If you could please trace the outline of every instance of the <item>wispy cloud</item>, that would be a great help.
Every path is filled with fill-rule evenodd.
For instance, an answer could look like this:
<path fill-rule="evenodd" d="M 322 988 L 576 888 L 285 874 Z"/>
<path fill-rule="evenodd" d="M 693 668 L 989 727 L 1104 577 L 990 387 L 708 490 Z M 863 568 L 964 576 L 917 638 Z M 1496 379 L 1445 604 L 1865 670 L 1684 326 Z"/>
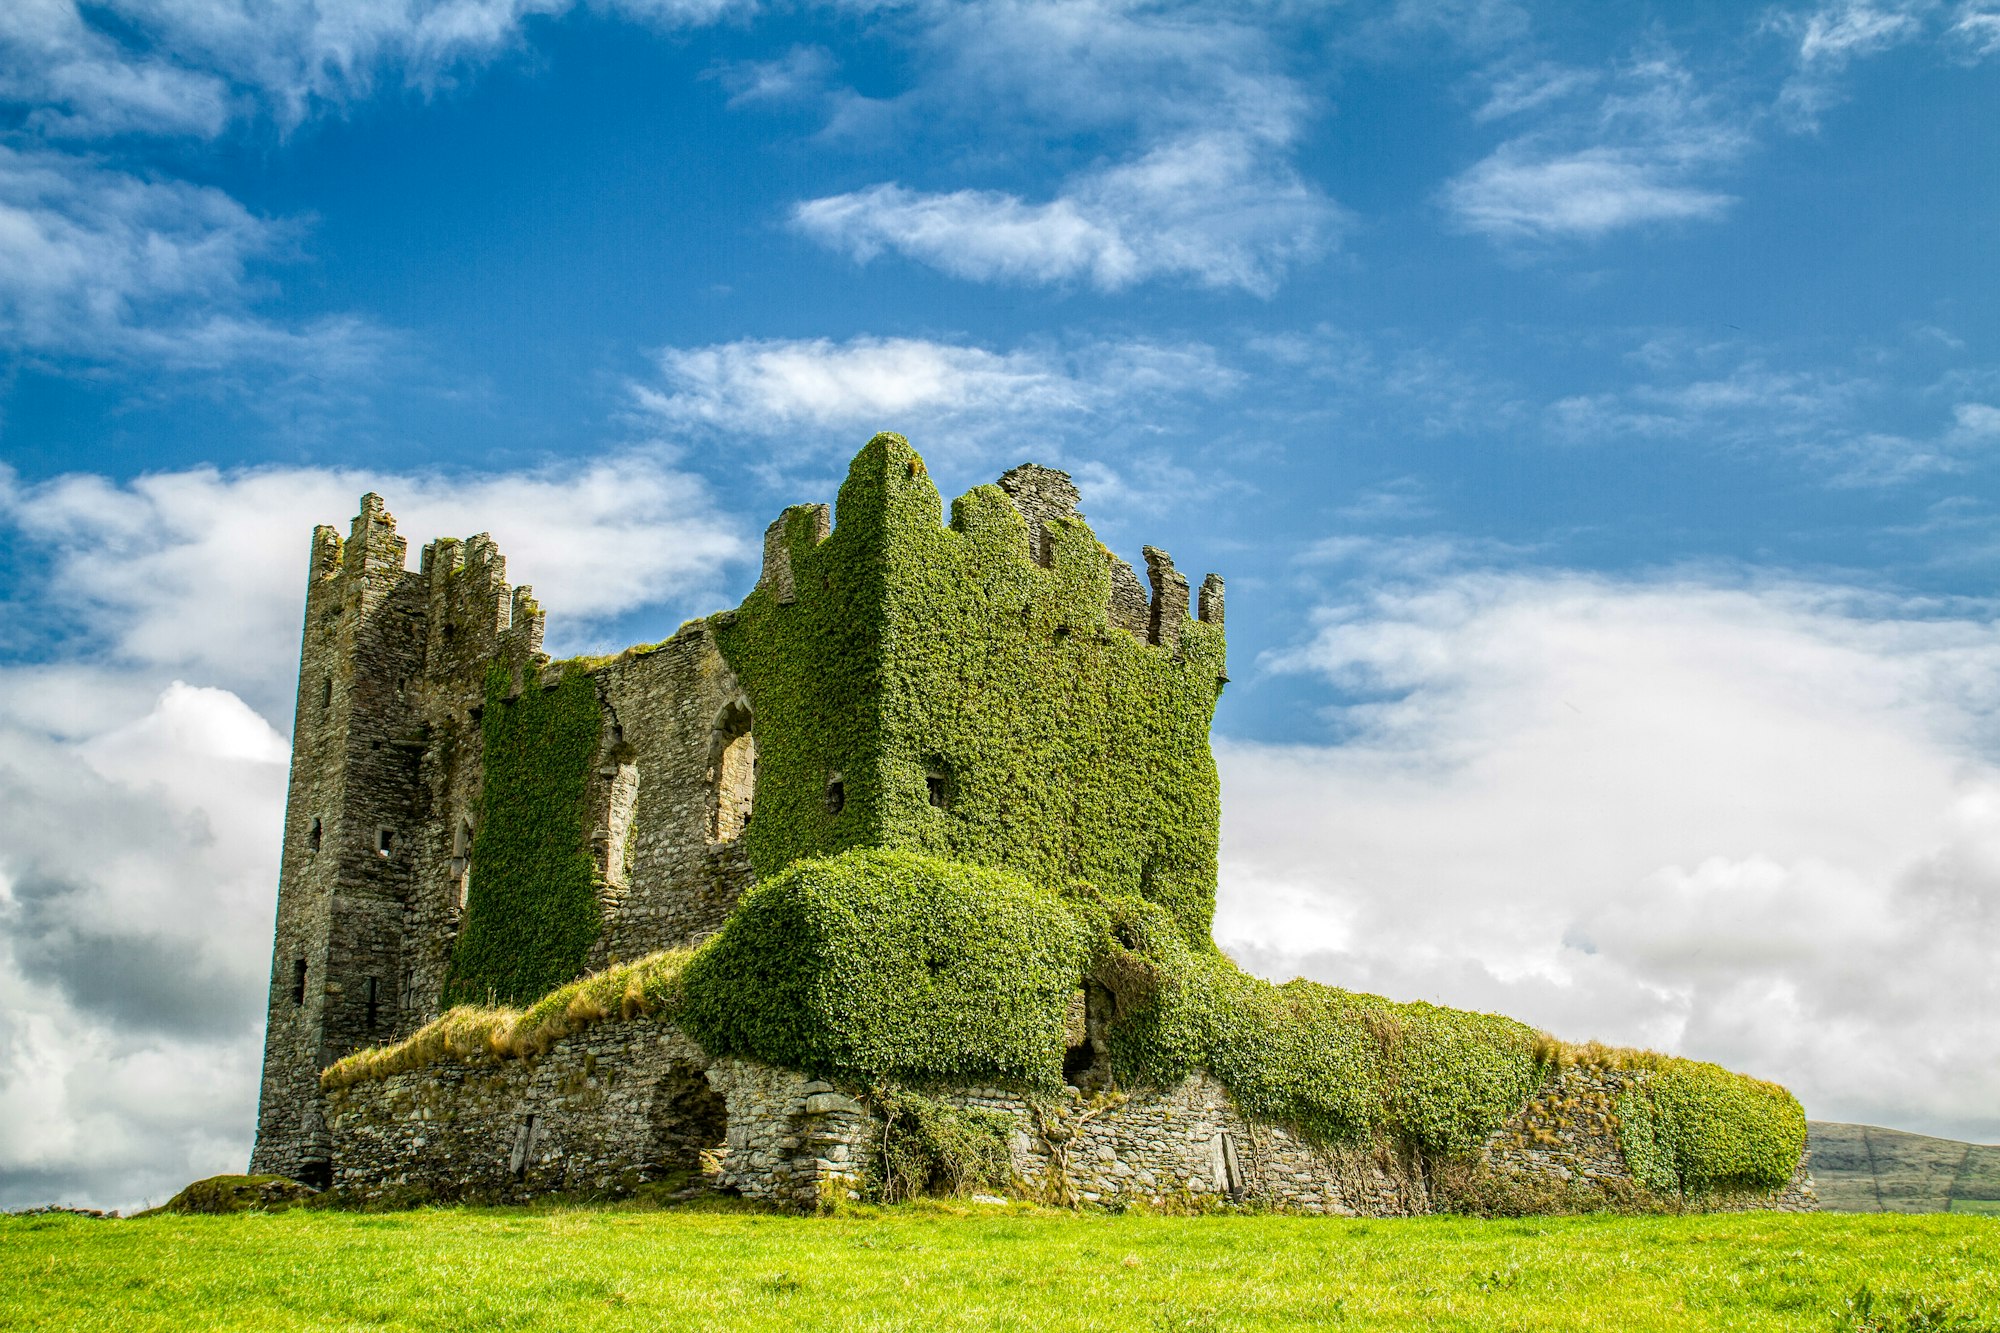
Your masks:
<path fill-rule="evenodd" d="M 791 218 L 798 231 L 863 263 L 889 251 L 966 280 L 1094 286 L 1109 291 L 1160 278 L 1269 295 L 1289 270 L 1335 247 L 1344 213 L 1290 161 L 1309 101 L 1279 66 L 1269 33 L 1194 7 L 1147 8 L 1018 0 L 1014 3 L 928 8 L 918 46 L 928 57 L 912 90 L 865 118 L 873 134 L 908 132 L 921 116 L 977 126 L 991 157 L 1048 162 L 1052 144 L 1095 160 L 1042 197 L 995 188 L 920 189 L 903 182 L 883 182 L 798 203 Z"/>
<path fill-rule="evenodd" d="M 1938 8 L 1937 0 L 1893 0 L 1889 4 L 1870 0 L 1835 0 L 1807 11 L 1780 12 L 1769 19 L 1769 26 L 1794 42 L 1794 71 L 1780 91 L 1778 108 L 1800 128 L 1816 127 L 1820 115 L 1845 97 L 1840 79 L 1854 62 L 1926 37 L 1927 21 Z"/>
<path fill-rule="evenodd" d="M 1163 144 L 1135 160 L 1072 178 L 1052 200 L 1033 204 L 1014 194 L 994 191 L 915 192 L 893 183 L 807 201 L 794 208 L 793 223 L 803 233 L 864 263 L 888 249 L 964 280 L 1040 283 L 1080 282 L 1111 292 L 1154 278 L 1183 278 L 1204 286 L 1270 295 L 1289 267 L 1322 254 L 1333 242 L 1342 215 L 1337 206 L 1253 142 L 1238 135 L 1215 134 Z"/>
<path fill-rule="evenodd" d="M 977 459 L 1031 431 L 1055 462 L 1064 454 L 1063 433 L 1089 427 L 1096 448 L 1115 448 L 1130 419 L 1144 419 L 1146 409 L 1181 397 L 1219 394 L 1236 386 L 1240 375 L 1201 344 L 1091 343 L 1068 349 L 1037 347 L 1003 351 L 920 339 L 863 337 L 850 340 L 750 340 L 693 348 L 667 348 L 657 354 L 659 380 L 632 386 L 640 410 L 669 434 L 697 430 L 758 436 L 776 466 L 826 462 L 877 429 L 902 429 L 927 450 Z"/>
<path fill-rule="evenodd" d="M 208 368 L 248 360 L 277 361 L 341 374 L 363 368 L 378 351 L 382 335 L 352 317 L 290 327 L 264 320 L 253 309 L 265 286 L 254 274 L 256 264 L 285 258 L 297 240 L 296 226 L 254 215 L 220 190 L 123 172 L 93 159 L 46 150 L 0 147 L 0 343 L 31 352 L 76 354 L 96 358 L 134 357 L 176 368 Z"/>
<path fill-rule="evenodd" d="M 1988 377 L 1951 373 L 1913 383 L 1888 371 L 1886 350 L 1871 348 L 1858 365 L 1798 365 L 1798 357 L 1736 343 L 1663 336 L 1649 339 L 1626 359 L 1641 371 L 1616 390 L 1566 396 L 1547 405 L 1542 424 L 1555 440 L 1576 444 L 1601 444 L 1627 440 L 1685 441 L 1693 445 L 1768 456 L 1789 456 L 1833 487 L 1893 486 L 1931 475 L 1969 471 L 2000 460 L 2000 416 L 1985 401 L 1997 386 Z"/>
<path fill-rule="evenodd" d="M 1634 226 L 1714 219 L 1726 213 L 1735 200 L 1710 182 L 1715 169 L 1735 162 L 1749 148 L 1749 137 L 1676 61 L 1651 57 L 1624 68 L 1600 93 L 1579 106 L 1575 96 L 1598 82 L 1589 78 L 1563 78 L 1563 71 L 1545 67 L 1527 87 L 1510 92 L 1504 81 L 1496 91 L 1508 113 L 1527 96 L 1526 106 L 1550 108 L 1543 123 L 1501 144 L 1491 154 L 1446 184 L 1442 200 L 1460 226 L 1503 244 L 1594 238 Z"/>
<path fill-rule="evenodd" d="M 235 118 L 266 115 L 286 129 L 370 95 L 385 77 L 427 91 L 448 83 L 461 71 L 518 46 L 529 19 L 563 14 L 576 6 L 573 0 L 422 0 L 330 5 L 300 0 L 245 5 L 236 3 L 161 4 L 146 0 L 27 0 L 0 10 L 0 100 L 28 104 L 35 128 L 54 134 L 218 134 Z M 594 7 L 666 28 L 705 25 L 751 7 L 749 0 L 600 0 Z"/>
<path fill-rule="evenodd" d="M 2000 53 L 2000 9 L 1982 4 L 1968 3 L 1961 6 L 1955 15 L 1950 31 L 1952 38 L 1961 44 L 1975 59 Z"/>

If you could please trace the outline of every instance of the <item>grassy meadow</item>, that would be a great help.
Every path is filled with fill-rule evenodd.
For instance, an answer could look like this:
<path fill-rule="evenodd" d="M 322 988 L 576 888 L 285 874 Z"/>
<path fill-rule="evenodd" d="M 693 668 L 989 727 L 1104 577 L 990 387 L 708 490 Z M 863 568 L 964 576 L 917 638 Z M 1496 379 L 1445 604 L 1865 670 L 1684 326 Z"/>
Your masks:
<path fill-rule="evenodd" d="M 806 1219 L 748 1212 L 622 1207 L 522 1210 L 436 1209 L 382 1215 L 309 1210 L 221 1217 L 158 1215 L 118 1222 L 49 1215 L 0 1218 L 0 1328 L 65 1329 L 633 1329 L 1246 1329 L 1315 1326 L 1349 1329 L 1581 1330 L 1791 1329 L 2000 1331 L 2000 1221 L 1963 1215 L 1608 1217 L 1508 1220 L 1352 1220 L 1267 1216 L 1081 1216 L 1026 1207 L 932 1204 Z"/>

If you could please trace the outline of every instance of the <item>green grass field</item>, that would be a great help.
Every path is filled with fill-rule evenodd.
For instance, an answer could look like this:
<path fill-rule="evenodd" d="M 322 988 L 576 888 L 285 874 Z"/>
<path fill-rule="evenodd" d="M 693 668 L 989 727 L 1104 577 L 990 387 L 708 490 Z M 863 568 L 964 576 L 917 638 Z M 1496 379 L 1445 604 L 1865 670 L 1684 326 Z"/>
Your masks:
<path fill-rule="evenodd" d="M 313 1211 L 227 1217 L 157 1216 L 119 1222 L 52 1216 L 0 1218 L 0 1327 L 46 1329 L 863 1329 L 940 1328 L 1217 1329 L 1321 1326 L 1358 1329 L 1617 1330 L 1741 1329 L 2000 1330 L 2000 1221 L 1965 1215 L 1614 1217 L 1488 1221 L 1448 1218 L 1360 1221 L 1262 1216 L 1165 1217 L 1081 1215 L 936 1204 L 821 1218 L 628 1207 L 538 1211 L 447 1209 L 375 1215 Z"/>

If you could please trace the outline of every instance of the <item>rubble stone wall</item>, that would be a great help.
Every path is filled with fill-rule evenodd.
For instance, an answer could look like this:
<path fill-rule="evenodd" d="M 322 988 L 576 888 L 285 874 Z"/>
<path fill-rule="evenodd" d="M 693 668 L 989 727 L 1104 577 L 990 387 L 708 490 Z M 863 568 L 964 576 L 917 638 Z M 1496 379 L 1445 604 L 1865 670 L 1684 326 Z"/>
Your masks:
<path fill-rule="evenodd" d="M 559 1191 L 618 1193 L 697 1171 L 705 1151 L 717 1185 L 782 1207 L 806 1209 L 831 1198 L 861 1197 L 884 1127 L 864 1096 L 795 1071 L 742 1059 L 711 1060 L 671 1023 L 650 1019 L 602 1025 L 560 1042 L 539 1060 L 439 1065 L 343 1088 L 327 1094 L 335 1183 L 368 1199 L 413 1189 L 441 1197 L 517 1199 Z M 1416 1154 L 1383 1143 L 1324 1147 L 1241 1113 L 1219 1081 L 1199 1073 L 1174 1087 L 1092 1097 L 1074 1092 L 1041 1101 L 998 1087 L 966 1089 L 945 1098 L 956 1106 L 1005 1116 L 1016 1189 L 1029 1197 L 1084 1206 L 1246 1204 L 1315 1215 L 1391 1217 L 1426 1214 L 1448 1203 Z M 1611 1108 L 1638 1071 L 1566 1068 L 1553 1076 L 1534 1100 L 1488 1140 L 1476 1169 L 1535 1198 L 1564 1197 L 1577 1206 L 1630 1199 L 1635 1184 L 1619 1147 Z M 1817 1207 L 1804 1163 L 1790 1185 L 1774 1194 L 1700 1201 L 1701 1208 L 1808 1211 Z"/>

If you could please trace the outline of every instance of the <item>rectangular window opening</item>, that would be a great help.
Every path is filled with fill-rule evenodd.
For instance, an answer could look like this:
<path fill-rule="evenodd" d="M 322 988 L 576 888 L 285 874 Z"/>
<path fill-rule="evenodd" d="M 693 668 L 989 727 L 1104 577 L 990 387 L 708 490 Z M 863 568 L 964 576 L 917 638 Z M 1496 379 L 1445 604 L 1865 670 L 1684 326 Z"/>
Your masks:
<path fill-rule="evenodd" d="M 307 980 L 308 964 L 305 958 L 294 959 L 291 998 L 294 1006 L 302 1006 L 304 1002 Z"/>
<path fill-rule="evenodd" d="M 365 1021 L 367 1029 L 372 1032 L 378 1027 L 380 1009 L 379 1000 L 379 979 L 372 976 L 366 979 L 366 994 Z"/>

